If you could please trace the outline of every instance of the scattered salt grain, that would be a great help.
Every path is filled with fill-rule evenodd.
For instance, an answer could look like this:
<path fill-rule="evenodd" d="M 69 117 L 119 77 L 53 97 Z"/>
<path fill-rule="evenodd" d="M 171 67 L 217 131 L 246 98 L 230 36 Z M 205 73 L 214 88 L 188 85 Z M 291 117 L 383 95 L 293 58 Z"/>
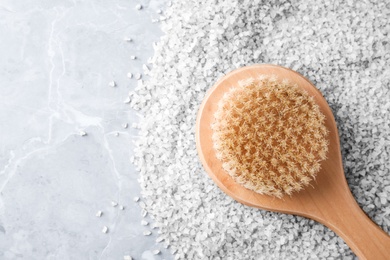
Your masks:
<path fill-rule="evenodd" d="M 96 217 L 101 217 L 103 213 L 101 212 L 103 211 L 99 211 L 96 213 Z"/>
<path fill-rule="evenodd" d="M 142 220 L 141 223 L 141 225 L 145 226 L 149 224 L 148 223 L 146 220 Z"/>
<path fill-rule="evenodd" d="M 137 202 L 141 199 L 138 197 L 134 197 L 133 201 L 134 200 L 136 202 Z"/>
<path fill-rule="evenodd" d="M 115 207 L 119 204 L 117 202 L 113 201 L 111 201 L 111 205 L 114 207 Z"/>
<path fill-rule="evenodd" d="M 126 105 L 127 104 L 131 102 L 131 98 L 129 97 L 128 97 L 123 101 Z"/>
<path fill-rule="evenodd" d="M 107 233 L 108 231 L 108 227 L 106 226 L 105 225 L 102 229 L 102 233 Z"/>
<path fill-rule="evenodd" d="M 123 125 L 122 123 L 122 127 L 125 129 L 128 128 L 128 123 L 124 123 Z"/>
<path fill-rule="evenodd" d="M 126 37 L 125 36 L 124 41 L 128 42 L 132 42 L 132 38 L 128 37 Z"/>
<path fill-rule="evenodd" d="M 124 260 L 132 260 L 132 257 L 129 255 L 125 255 L 123 259 Z"/>
<path fill-rule="evenodd" d="M 130 57 L 131 60 L 135 60 L 137 57 L 133 55 L 131 56 Z"/>
<path fill-rule="evenodd" d="M 125 209 L 123 205 L 120 205 L 119 208 L 120 210 L 124 210 Z"/>
<path fill-rule="evenodd" d="M 152 223 L 151 226 L 152 229 L 154 229 L 158 228 L 158 225 L 156 223 Z"/>
<path fill-rule="evenodd" d="M 115 87 L 116 86 L 116 82 L 114 81 L 110 81 L 108 85 L 111 87 Z"/>
<path fill-rule="evenodd" d="M 160 254 L 160 250 L 154 250 L 151 252 L 155 255 L 156 255 Z"/>
<path fill-rule="evenodd" d="M 127 77 L 131 79 L 132 77 L 133 79 L 133 74 L 130 72 L 128 72 L 127 75 Z"/>
<path fill-rule="evenodd" d="M 164 241 L 164 237 L 160 237 L 162 236 L 158 237 L 156 240 L 156 243 L 160 243 L 160 242 Z"/>
<path fill-rule="evenodd" d="M 119 136 L 119 132 L 115 132 L 115 136 L 118 137 Z"/>
<path fill-rule="evenodd" d="M 149 236 L 153 233 L 151 231 L 147 230 L 148 231 L 144 231 L 143 234 L 145 236 Z"/>
<path fill-rule="evenodd" d="M 159 8 L 156 12 L 158 13 L 156 14 L 162 14 L 162 10 L 160 9 Z"/>
<path fill-rule="evenodd" d="M 79 135 L 81 136 L 85 136 L 88 134 L 84 131 L 79 131 Z"/>
<path fill-rule="evenodd" d="M 142 74 L 138 73 L 135 74 L 135 79 L 138 80 L 142 78 Z"/>
<path fill-rule="evenodd" d="M 135 8 L 138 10 L 140 10 L 144 7 L 140 4 L 137 4 Z"/>
<path fill-rule="evenodd" d="M 146 204 L 142 201 L 140 201 L 139 204 L 140 207 L 144 209 L 146 206 Z"/>
<path fill-rule="evenodd" d="M 150 71 L 149 67 L 145 64 L 142 65 L 144 66 L 142 66 L 145 73 L 149 73 Z"/>

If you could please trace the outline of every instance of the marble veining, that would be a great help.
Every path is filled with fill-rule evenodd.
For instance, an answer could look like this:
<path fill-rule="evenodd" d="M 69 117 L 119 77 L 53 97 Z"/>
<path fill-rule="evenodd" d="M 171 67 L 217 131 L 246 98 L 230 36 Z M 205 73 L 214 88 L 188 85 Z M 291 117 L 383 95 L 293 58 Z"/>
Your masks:
<path fill-rule="evenodd" d="M 169 253 L 160 245 L 155 243 L 157 230 L 153 230 L 153 236 L 143 236 L 143 231 L 151 228 L 141 226 L 141 208 L 132 199 L 140 193 L 137 174 L 129 159 L 133 152 L 133 141 L 138 132 L 130 127 L 139 117 L 123 101 L 129 92 L 135 88 L 137 81 L 126 77 L 127 72 L 142 73 L 142 66 L 153 53 L 152 43 L 160 38 L 161 32 L 157 23 L 152 23 L 152 19 L 158 18 L 157 9 L 165 9 L 166 2 L 161 0 L 137 1 L 117 0 L 113 1 L 73 0 L 38 1 L 4 0 L 0 2 L 0 233 L 0 259 L 123 259 L 123 255 L 130 255 L 135 259 L 171 259 Z M 162 254 L 155 256 L 149 251 L 160 248 Z M 124 206 L 124 210 L 111 205 L 112 200 Z M 145 8 L 139 11 L 134 7 L 140 2 Z M 112 88 L 107 84 L 113 80 L 118 84 Z M 108 227 L 108 234 L 101 233 L 104 226 Z M 123 41 L 124 37 L 132 37 L 132 42 Z M 100 209 L 103 213 L 101 217 L 95 217 Z M 79 131 L 84 131 L 88 134 L 82 137 Z M 137 56 L 137 60 L 130 60 L 131 55 Z M 128 129 L 122 126 L 128 122 Z"/>

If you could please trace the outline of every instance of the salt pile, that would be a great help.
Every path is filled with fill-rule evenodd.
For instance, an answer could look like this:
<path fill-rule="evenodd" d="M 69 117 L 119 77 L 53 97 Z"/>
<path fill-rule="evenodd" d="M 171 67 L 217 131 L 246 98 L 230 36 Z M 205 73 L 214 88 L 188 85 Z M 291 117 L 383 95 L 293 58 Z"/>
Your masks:
<path fill-rule="evenodd" d="M 150 78 L 138 87 L 131 101 L 132 107 L 140 111 L 144 116 L 140 123 L 140 137 L 137 142 L 135 163 L 138 167 L 146 211 L 150 213 L 159 229 L 159 237 L 168 243 L 176 259 L 351 259 L 355 257 L 346 244 L 330 230 L 313 221 L 299 217 L 268 212 L 241 205 L 222 193 L 205 173 L 197 157 L 194 129 L 197 110 L 208 88 L 225 73 L 242 66 L 258 63 L 271 63 L 289 67 L 308 77 L 323 93 L 335 115 L 339 130 L 345 171 L 349 185 L 358 202 L 368 215 L 386 231 L 390 233 L 390 124 L 390 44 L 388 38 L 390 31 L 390 5 L 384 2 L 370 3 L 366 1 L 300 1 L 293 4 L 288 1 L 277 1 L 273 4 L 256 0 L 244 1 L 195 1 L 177 1 L 164 14 L 167 19 L 161 24 L 165 35 L 156 46 Z"/>

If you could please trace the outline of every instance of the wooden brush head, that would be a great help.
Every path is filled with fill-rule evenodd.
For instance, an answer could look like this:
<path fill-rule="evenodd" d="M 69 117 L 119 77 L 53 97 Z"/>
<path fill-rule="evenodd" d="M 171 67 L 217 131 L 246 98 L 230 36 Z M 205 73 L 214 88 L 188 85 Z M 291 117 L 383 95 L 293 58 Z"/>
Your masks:
<path fill-rule="evenodd" d="M 218 108 L 214 116 L 214 121 L 211 127 L 213 131 L 212 139 L 217 158 L 221 160 L 224 170 L 238 183 L 249 189 L 261 194 L 271 195 L 280 198 L 285 194 L 289 195 L 304 188 L 313 180 L 320 169 L 320 162 L 325 159 L 328 150 L 327 131 L 324 123 L 325 117 L 312 97 L 303 89 L 285 79 L 281 79 L 273 75 L 262 75 L 255 78 L 250 78 L 242 80 L 232 87 L 221 99 L 218 103 Z"/>

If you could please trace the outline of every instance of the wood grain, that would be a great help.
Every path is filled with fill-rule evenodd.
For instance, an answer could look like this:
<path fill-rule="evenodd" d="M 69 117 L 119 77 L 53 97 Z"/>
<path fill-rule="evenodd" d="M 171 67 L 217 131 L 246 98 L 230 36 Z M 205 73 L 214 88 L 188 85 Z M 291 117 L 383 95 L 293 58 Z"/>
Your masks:
<path fill-rule="evenodd" d="M 245 67 L 231 72 L 221 79 L 208 91 L 198 111 L 196 127 L 196 139 L 198 153 L 205 169 L 218 186 L 227 194 L 239 202 L 249 206 L 267 210 L 302 216 L 313 219 L 325 225 L 341 236 L 359 258 L 373 260 L 390 259 L 390 237 L 373 222 L 369 218 L 360 208 L 351 193 L 344 175 L 337 127 L 331 110 L 319 90 L 308 80 L 298 73 L 283 67 L 272 65 L 263 64 Z M 295 193 L 290 197 L 286 196 L 282 199 L 256 193 L 243 187 L 235 182 L 223 169 L 221 163 L 216 157 L 211 138 L 212 134 L 211 126 L 218 102 L 226 91 L 240 80 L 258 76 L 259 74 L 274 75 L 281 79 L 287 79 L 303 88 L 312 96 L 320 107 L 322 112 L 326 117 L 326 126 L 329 131 L 329 145 L 328 159 L 322 162 L 320 171 L 315 181 L 311 182 L 311 186 L 302 191 Z"/>

